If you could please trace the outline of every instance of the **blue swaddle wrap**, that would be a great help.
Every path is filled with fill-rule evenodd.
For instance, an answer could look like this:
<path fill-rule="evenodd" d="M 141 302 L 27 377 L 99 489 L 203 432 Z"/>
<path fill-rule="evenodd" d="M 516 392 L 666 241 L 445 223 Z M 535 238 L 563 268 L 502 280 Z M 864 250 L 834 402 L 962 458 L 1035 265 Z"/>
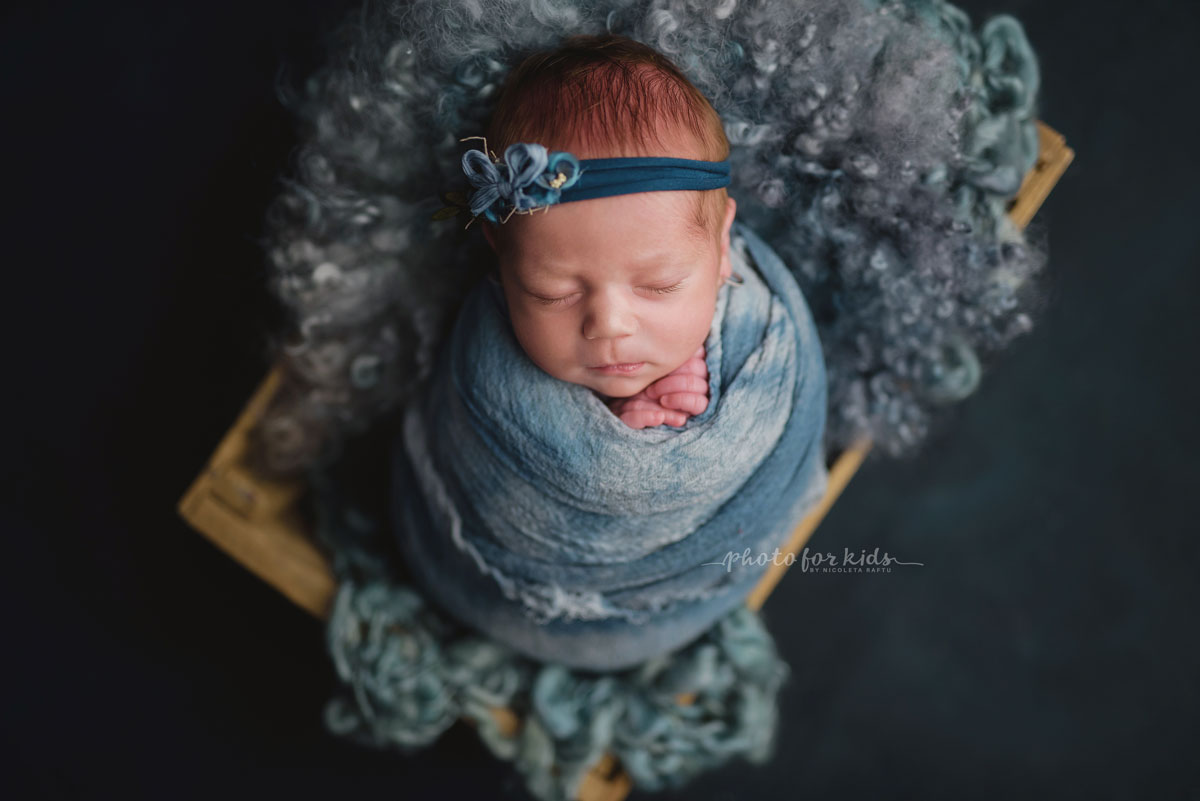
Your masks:
<path fill-rule="evenodd" d="M 612 670 L 633 665 L 686 644 L 745 599 L 767 566 L 729 561 L 729 553 L 767 559 L 824 493 L 827 478 L 822 444 L 827 402 L 823 356 L 810 313 L 792 274 L 770 247 L 737 221 L 730 236 L 733 267 L 745 283 L 722 286 L 706 345 L 711 397 L 708 408 L 681 427 L 628 428 L 590 388 L 552 378 L 528 358 L 513 334 L 502 289 L 484 280 L 467 297 L 435 371 L 405 411 L 403 430 L 394 447 L 394 516 L 401 548 L 409 568 L 430 599 L 460 620 L 529 657 L 585 669 Z"/>

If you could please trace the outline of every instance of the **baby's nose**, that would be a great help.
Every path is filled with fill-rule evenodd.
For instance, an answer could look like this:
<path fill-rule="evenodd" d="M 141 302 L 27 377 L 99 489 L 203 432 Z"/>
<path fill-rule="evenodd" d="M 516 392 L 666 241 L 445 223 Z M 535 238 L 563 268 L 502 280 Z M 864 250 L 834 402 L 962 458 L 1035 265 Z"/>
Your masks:
<path fill-rule="evenodd" d="M 638 322 L 633 310 L 625 303 L 613 296 L 616 293 L 595 293 L 595 296 L 587 301 L 588 306 L 584 316 L 583 333 L 585 339 L 612 338 L 631 335 L 638 330 Z"/>

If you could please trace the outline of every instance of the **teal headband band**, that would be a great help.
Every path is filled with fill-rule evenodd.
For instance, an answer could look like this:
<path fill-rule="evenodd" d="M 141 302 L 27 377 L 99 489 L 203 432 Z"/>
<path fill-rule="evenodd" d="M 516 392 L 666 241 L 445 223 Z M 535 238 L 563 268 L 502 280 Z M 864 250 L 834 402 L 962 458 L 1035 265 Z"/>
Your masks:
<path fill-rule="evenodd" d="M 482 216 L 493 222 L 505 222 L 513 212 L 528 212 L 560 203 L 641 192 L 718 189 L 730 185 L 730 164 L 728 159 L 719 162 L 663 157 L 624 157 L 581 160 L 567 151 L 548 151 L 543 145 L 535 143 L 515 143 L 506 148 L 503 160 L 494 163 L 484 151 L 470 149 L 462 156 L 462 167 L 474 190 L 465 204 L 449 195 L 443 197 L 461 208 L 442 210 L 456 212 L 465 206 L 474 217 Z"/>

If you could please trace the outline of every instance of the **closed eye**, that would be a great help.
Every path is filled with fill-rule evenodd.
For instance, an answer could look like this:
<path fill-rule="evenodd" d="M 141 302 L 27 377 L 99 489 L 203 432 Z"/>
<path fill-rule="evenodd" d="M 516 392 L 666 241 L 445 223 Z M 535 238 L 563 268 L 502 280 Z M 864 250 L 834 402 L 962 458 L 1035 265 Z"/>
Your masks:
<path fill-rule="evenodd" d="M 576 293 L 556 298 L 548 298 L 541 296 L 530 294 L 540 305 L 551 306 L 560 305 L 570 300 Z M 648 290 L 657 294 L 668 294 L 677 291 L 682 287 L 684 282 L 681 281 L 671 286 L 658 288 L 654 287 L 647 287 Z"/>
<path fill-rule="evenodd" d="M 652 292 L 660 294 L 665 294 L 676 291 L 682 287 L 683 283 L 681 280 L 680 282 L 670 287 L 658 288 L 650 288 Z"/>
<path fill-rule="evenodd" d="M 574 296 L 573 294 L 571 295 L 565 296 L 558 298 L 546 298 L 541 296 L 533 295 L 534 299 L 540 304 L 549 306 L 558 305 L 564 303 Z"/>

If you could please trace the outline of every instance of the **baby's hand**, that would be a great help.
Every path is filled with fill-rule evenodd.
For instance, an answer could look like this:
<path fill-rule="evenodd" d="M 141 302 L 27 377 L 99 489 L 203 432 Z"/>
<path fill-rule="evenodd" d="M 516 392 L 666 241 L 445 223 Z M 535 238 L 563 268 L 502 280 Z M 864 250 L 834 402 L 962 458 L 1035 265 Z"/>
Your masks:
<path fill-rule="evenodd" d="M 702 344 L 690 359 L 674 371 L 654 382 L 637 394 L 627 398 L 618 398 L 611 401 L 608 406 L 627 426 L 638 429 L 665 424 L 681 427 L 689 417 L 702 413 L 707 407 L 709 389 L 707 367 L 704 360 L 705 350 Z"/>

